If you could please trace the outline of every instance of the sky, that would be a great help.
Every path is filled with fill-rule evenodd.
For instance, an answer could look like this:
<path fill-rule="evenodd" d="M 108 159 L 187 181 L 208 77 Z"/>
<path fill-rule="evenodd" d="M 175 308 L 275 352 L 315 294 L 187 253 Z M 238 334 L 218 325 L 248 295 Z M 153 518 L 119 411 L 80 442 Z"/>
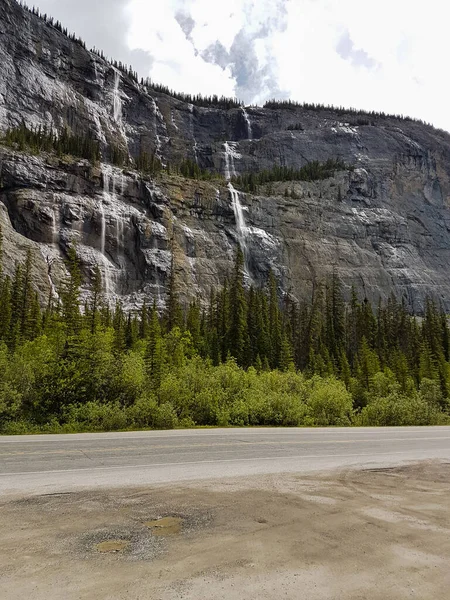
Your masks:
<path fill-rule="evenodd" d="M 141 75 L 185 93 L 215 94 L 236 97 L 248 104 L 261 104 L 272 98 L 346 106 L 413 116 L 450 131 L 450 111 L 448 107 L 447 57 L 449 52 L 448 21 L 450 9 L 444 0 L 318 0 L 139 0 L 33 0 L 42 11 L 52 15 L 85 40 L 88 46 L 104 50 L 107 55 L 132 66 Z"/>

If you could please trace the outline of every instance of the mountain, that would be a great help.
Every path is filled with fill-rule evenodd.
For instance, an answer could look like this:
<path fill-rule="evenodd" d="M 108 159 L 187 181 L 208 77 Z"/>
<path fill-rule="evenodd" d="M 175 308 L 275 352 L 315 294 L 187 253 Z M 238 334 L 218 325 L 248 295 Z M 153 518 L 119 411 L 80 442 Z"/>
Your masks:
<path fill-rule="evenodd" d="M 248 283 L 264 284 L 272 268 L 283 290 L 296 299 L 310 297 L 315 285 L 334 272 L 339 276 L 349 297 L 352 284 L 373 303 L 394 293 L 418 313 L 427 295 L 433 295 L 450 310 L 450 135 L 413 119 L 283 103 L 270 103 L 265 107 L 243 107 L 232 101 L 190 99 L 137 80 L 132 71 L 109 62 L 60 29 L 11 0 L 0 1 L 0 187 L 0 221 L 3 229 L 5 271 L 13 273 L 15 262 L 25 256 L 27 248 L 33 248 L 33 281 L 44 298 L 56 293 L 65 272 L 64 259 L 71 244 L 76 244 L 87 289 L 98 263 L 102 272 L 104 289 L 111 303 L 118 298 L 129 308 L 140 306 L 145 298 L 164 304 L 172 262 L 181 296 L 208 299 L 210 288 L 219 286 L 231 268 L 238 244 L 244 252 Z M 53 131 L 48 147 L 39 149 L 36 140 Z M 55 140 L 56 134 L 77 151 L 67 152 Z M 322 166 L 328 161 L 336 161 L 328 173 Z M 278 177 L 313 180 L 270 181 Z M 93 159 L 82 158 L 90 148 Z"/>

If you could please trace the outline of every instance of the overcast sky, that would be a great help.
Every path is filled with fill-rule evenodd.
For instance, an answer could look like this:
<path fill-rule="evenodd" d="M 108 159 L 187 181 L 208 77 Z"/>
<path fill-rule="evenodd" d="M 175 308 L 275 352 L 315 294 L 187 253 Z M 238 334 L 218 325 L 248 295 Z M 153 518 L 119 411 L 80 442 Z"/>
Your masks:
<path fill-rule="evenodd" d="M 423 119 L 450 131 L 450 117 L 447 74 L 449 8 L 444 0 L 288 0 L 32 0 L 42 11 L 51 14 L 84 39 L 88 45 L 103 49 L 106 54 L 133 66 L 139 73 L 178 91 L 235 96 L 249 104 L 261 104 L 269 98 L 291 98 L 295 100 L 356 107 L 406 114 Z"/>

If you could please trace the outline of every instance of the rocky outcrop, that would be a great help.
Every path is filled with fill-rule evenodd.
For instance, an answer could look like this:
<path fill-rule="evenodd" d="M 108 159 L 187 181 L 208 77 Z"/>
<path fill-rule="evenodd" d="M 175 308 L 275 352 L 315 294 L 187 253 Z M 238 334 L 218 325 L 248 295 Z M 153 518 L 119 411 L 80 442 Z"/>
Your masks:
<path fill-rule="evenodd" d="M 298 298 L 310 295 L 314 285 L 335 270 L 349 290 L 353 284 L 373 301 L 393 293 L 404 298 L 412 309 L 420 311 L 426 294 L 433 294 L 450 309 L 450 136 L 418 122 L 376 117 L 366 121 L 330 110 L 239 108 L 224 110 L 196 107 L 164 94 L 152 92 L 10 0 L 1 0 L 0 29 L 0 133 L 25 121 L 28 126 L 67 127 L 78 134 L 91 132 L 101 143 L 103 162 L 95 167 L 86 161 L 43 155 L 36 156 L 0 147 L 0 214 L 5 242 L 5 269 L 10 272 L 29 246 L 34 249 L 35 282 L 44 296 L 56 292 L 65 271 L 63 260 L 69 244 L 76 242 L 87 285 L 97 263 L 102 271 L 105 291 L 111 302 L 120 297 L 127 307 L 139 306 L 145 298 L 164 303 L 167 280 L 173 255 L 182 296 L 208 298 L 210 288 L 217 286 L 231 266 L 237 244 L 244 248 L 248 282 L 263 283 L 270 268 L 276 272 L 285 291 Z M 260 187 L 258 194 L 235 194 L 223 178 L 203 183 L 164 173 L 153 179 L 106 164 L 112 144 L 136 158 L 142 151 L 159 156 L 164 165 L 173 165 L 188 157 L 205 169 L 227 176 L 268 168 L 275 164 L 299 168 L 310 161 L 339 157 L 353 167 L 319 183 L 277 183 Z"/>

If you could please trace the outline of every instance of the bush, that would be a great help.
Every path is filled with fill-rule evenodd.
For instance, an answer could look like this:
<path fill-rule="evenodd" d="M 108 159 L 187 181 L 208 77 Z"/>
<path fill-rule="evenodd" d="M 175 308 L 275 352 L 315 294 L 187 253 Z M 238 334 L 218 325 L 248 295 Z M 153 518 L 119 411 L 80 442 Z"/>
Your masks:
<path fill-rule="evenodd" d="M 364 426 L 411 426 L 434 425 L 445 424 L 446 418 L 437 408 L 432 406 L 420 396 L 407 397 L 398 393 L 393 393 L 384 398 L 380 397 L 372 399 L 369 403 L 362 411 L 357 420 L 357 423 Z"/>
<path fill-rule="evenodd" d="M 164 430 L 173 429 L 177 426 L 178 422 L 177 415 L 173 406 L 170 403 L 166 403 L 160 406 L 159 406 L 155 416 L 154 425 L 155 428 Z"/>
<path fill-rule="evenodd" d="M 353 412 L 352 407 L 352 397 L 343 383 L 333 378 L 323 379 L 315 376 L 309 383 L 310 392 L 309 397 L 307 402 L 310 415 L 317 426 L 347 426 L 351 424 L 352 416 Z"/>
<path fill-rule="evenodd" d="M 114 431 L 128 429 L 129 423 L 126 411 L 117 402 L 113 403 L 101 404 L 94 402 L 89 402 L 81 405 L 70 405 L 64 412 L 62 422 L 74 427 L 94 431 Z"/>

